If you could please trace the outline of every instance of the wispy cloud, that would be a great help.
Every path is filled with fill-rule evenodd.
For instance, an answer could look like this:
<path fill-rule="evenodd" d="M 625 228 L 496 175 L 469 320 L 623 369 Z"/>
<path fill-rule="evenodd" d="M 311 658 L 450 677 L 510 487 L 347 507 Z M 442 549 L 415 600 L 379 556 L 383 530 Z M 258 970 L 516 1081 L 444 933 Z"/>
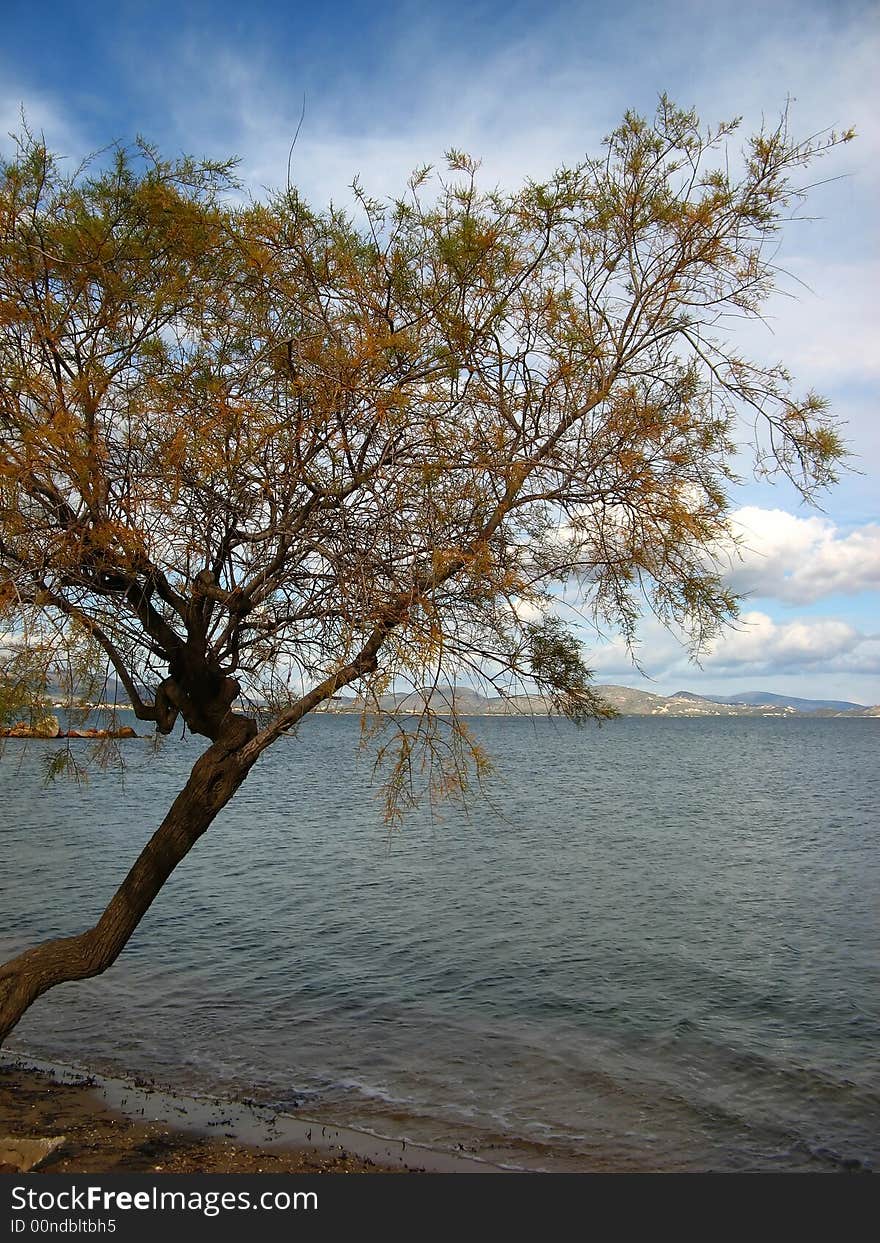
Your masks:
<path fill-rule="evenodd" d="M 31 90 L 18 92 L 8 87 L 0 90 L 0 148 L 9 149 L 7 135 L 21 135 L 24 122 L 31 133 L 44 136 L 48 145 L 55 151 L 78 160 L 90 153 L 92 143 L 77 121 L 64 108 L 61 102 L 52 94 Z"/>

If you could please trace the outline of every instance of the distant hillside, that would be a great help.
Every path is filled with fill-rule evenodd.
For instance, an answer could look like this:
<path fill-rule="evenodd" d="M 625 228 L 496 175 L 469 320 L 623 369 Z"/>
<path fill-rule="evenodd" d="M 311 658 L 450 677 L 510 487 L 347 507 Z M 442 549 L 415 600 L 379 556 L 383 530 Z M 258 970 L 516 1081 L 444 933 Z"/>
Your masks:
<path fill-rule="evenodd" d="M 847 704 L 837 707 L 829 702 L 804 700 L 798 702 L 817 706 L 800 709 L 781 696 L 768 696 L 766 702 L 735 703 L 712 697 L 702 697 L 686 691 L 667 697 L 636 689 L 614 685 L 596 685 L 595 691 L 623 715 L 686 717 L 710 716 L 789 717 L 818 712 L 831 716 L 879 716 L 880 709 Z M 464 716 L 548 715 L 553 711 L 549 698 L 539 695 L 519 695 L 508 697 L 488 697 L 471 688 L 462 686 L 446 686 L 385 694 L 379 698 L 380 710 L 405 714 L 418 714 L 428 705 L 435 713 L 449 713 L 453 710 Z M 333 713 L 361 713 L 365 706 L 363 699 L 340 695 L 318 710 Z"/>
<path fill-rule="evenodd" d="M 128 705 L 130 698 L 128 692 L 115 676 L 107 678 L 92 694 L 102 703 Z M 70 689 L 63 688 L 56 682 L 51 682 L 47 687 L 45 694 L 48 699 L 57 704 L 63 704 L 69 702 L 71 698 Z M 74 703 L 93 699 L 84 686 L 78 685 L 73 688 L 72 699 Z"/>
<path fill-rule="evenodd" d="M 428 705 L 435 712 L 442 714 L 454 711 L 461 715 L 493 715 L 548 714 L 551 709 L 550 701 L 542 695 L 518 695 L 507 697 L 488 697 L 470 687 L 456 686 L 427 687 L 407 692 L 390 692 L 379 697 L 378 704 L 381 710 L 402 713 L 419 713 Z M 338 696 L 328 704 L 327 711 L 361 712 L 365 705 L 363 699 L 344 696 Z"/>
<path fill-rule="evenodd" d="M 711 695 L 697 696 L 685 691 L 676 692 L 676 697 L 707 700 L 714 703 L 735 705 L 789 707 L 799 712 L 810 713 L 825 710 L 839 711 L 865 710 L 867 705 L 843 701 L 805 699 L 793 696 L 784 696 L 762 691 L 753 691 L 733 694 L 728 696 L 715 696 Z"/>

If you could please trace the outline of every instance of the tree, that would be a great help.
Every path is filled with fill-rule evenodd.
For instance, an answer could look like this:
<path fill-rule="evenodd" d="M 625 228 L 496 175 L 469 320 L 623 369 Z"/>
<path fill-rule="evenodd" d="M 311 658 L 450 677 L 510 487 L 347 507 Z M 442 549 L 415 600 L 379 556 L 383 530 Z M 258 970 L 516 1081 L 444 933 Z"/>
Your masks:
<path fill-rule="evenodd" d="M 687 626 L 697 646 L 736 612 L 712 554 L 724 537 L 736 433 L 747 413 L 761 470 L 784 472 L 807 498 L 833 481 L 843 446 L 819 396 L 796 397 L 784 368 L 750 362 L 727 343 L 736 319 L 759 317 L 777 275 L 768 248 L 801 191 L 791 178 L 850 133 L 795 142 L 786 120 L 748 140 L 738 164 L 729 150 L 736 122 L 709 130 L 662 98 L 653 123 L 627 113 L 600 156 L 509 194 L 479 188 L 476 162 L 453 150 L 443 176 L 422 168 L 399 200 L 375 202 L 355 184 L 356 209 L 312 212 L 293 189 L 242 204 L 230 165 L 164 160 L 146 143 L 99 157 L 71 174 L 26 131 L 2 169 L 0 193 L 0 598 L 7 638 L 8 684 L 44 688 L 61 665 L 72 686 L 113 673 L 140 719 L 168 735 L 179 721 L 209 743 L 171 807 L 93 929 L 29 949 L 0 968 L 0 1038 L 53 985 L 102 973 L 115 960 L 167 878 L 245 780 L 262 752 L 345 687 L 358 688 L 368 708 L 399 677 L 421 684 L 467 670 L 506 689 L 525 678 L 576 721 L 608 712 L 592 690 L 578 641 L 553 614 L 554 592 L 576 585 L 594 621 L 617 625 L 631 639 L 645 599 L 661 618 Z M 457 717 L 440 718 L 428 702 L 421 720 L 380 740 L 392 818 L 414 795 L 411 779 L 425 753 L 433 792 L 460 791 L 487 760 Z"/>

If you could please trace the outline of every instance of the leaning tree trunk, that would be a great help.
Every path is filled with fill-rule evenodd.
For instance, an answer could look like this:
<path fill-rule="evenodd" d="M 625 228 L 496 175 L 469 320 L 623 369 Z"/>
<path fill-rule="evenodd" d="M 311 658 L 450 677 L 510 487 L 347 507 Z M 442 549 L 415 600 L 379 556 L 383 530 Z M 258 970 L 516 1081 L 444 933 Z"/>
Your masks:
<path fill-rule="evenodd" d="M 0 966 L 0 1045 L 36 999 L 57 984 L 101 975 L 115 961 L 168 878 L 244 781 L 256 757 L 242 758 L 242 749 L 255 731 L 252 721 L 237 717 L 226 732 L 199 757 L 188 779 L 159 828 L 154 833 L 94 927 L 78 935 L 44 942 Z"/>

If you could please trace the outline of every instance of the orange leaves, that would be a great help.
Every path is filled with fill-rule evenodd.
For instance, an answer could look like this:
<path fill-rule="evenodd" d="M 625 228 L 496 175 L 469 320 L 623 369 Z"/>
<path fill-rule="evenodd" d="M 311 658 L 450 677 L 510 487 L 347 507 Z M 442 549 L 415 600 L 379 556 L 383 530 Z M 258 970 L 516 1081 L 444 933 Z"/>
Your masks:
<path fill-rule="evenodd" d="M 0 578 L 0 617 L 9 616 L 15 609 L 18 604 L 19 598 L 19 593 L 11 579 Z"/>
<path fill-rule="evenodd" d="M 186 429 L 182 426 L 175 430 L 165 445 L 164 452 L 164 458 L 171 471 L 177 474 L 186 462 L 188 443 L 188 435 Z"/>
<path fill-rule="evenodd" d="M 0 327 L 9 327 L 27 323 L 30 314 L 24 305 L 17 299 L 6 297 L 0 299 Z"/>
<path fill-rule="evenodd" d="M 434 548 L 431 552 L 431 558 L 432 574 L 437 578 L 447 573 L 451 567 L 465 559 L 460 548 L 454 547 L 450 548 Z"/>

